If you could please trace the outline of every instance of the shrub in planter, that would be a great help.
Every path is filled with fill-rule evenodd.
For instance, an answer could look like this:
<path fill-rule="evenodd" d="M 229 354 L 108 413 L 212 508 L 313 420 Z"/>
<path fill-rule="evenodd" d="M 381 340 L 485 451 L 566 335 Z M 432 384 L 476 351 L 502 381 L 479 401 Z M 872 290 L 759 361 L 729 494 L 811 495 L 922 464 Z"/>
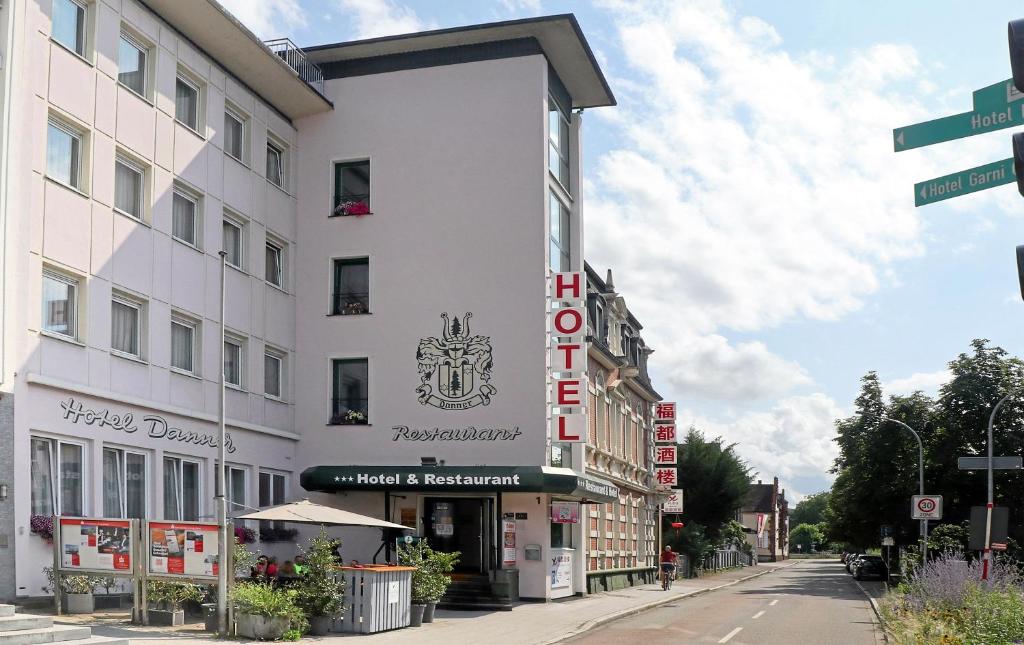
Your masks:
<path fill-rule="evenodd" d="M 260 530 L 259 535 L 261 542 L 292 542 L 298 534 L 297 529 L 277 528 L 271 526 Z"/>
<path fill-rule="evenodd" d="M 53 538 L 53 517 L 46 515 L 32 515 L 30 518 L 30 532 L 52 542 Z"/>
<path fill-rule="evenodd" d="M 94 592 L 104 579 L 100 576 L 82 574 L 80 575 L 60 575 L 60 592 L 63 596 L 69 614 L 92 614 L 95 609 Z M 49 593 L 56 593 L 56 576 L 52 567 L 45 567 L 44 572 L 48 581 L 43 590 Z"/>
<path fill-rule="evenodd" d="M 197 603 L 202 601 L 206 594 L 205 590 L 202 586 L 189 582 L 177 582 L 158 580 L 150 580 L 147 585 L 147 597 L 150 622 L 154 624 L 173 626 L 183 625 L 185 616 L 183 606 L 187 602 Z"/>
<path fill-rule="evenodd" d="M 326 532 L 322 527 L 319 535 L 309 540 L 308 548 L 304 550 L 305 572 L 291 588 L 295 591 L 295 602 L 302 610 L 310 623 L 310 634 L 323 635 L 327 633 L 333 620 L 341 616 L 344 609 L 344 596 L 345 584 L 342 576 L 336 576 L 334 552 L 340 545 L 340 541 L 327 536 Z"/>
<path fill-rule="evenodd" d="M 232 598 L 236 608 L 236 619 L 238 636 L 264 640 L 276 640 L 285 636 L 286 632 L 294 630 L 301 632 L 308 628 L 308 623 L 303 612 L 295 603 L 296 591 L 287 589 L 277 588 L 268 583 L 250 582 L 241 582 L 233 589 Z"/>
<path fill-rule="evenodd" d="M 432 622 L 434 609 L 437 603 L 444 595 L 452 580 L 450 575 L 460 556 L 460 552 L 446 552 L 434 551 L 424 540 L 412 545 L 400 545 L 398 549 L 399 562 L 403 565 L 417 568 L 412 574 L 412 587 L 411 592 L 413 608 L 413 621 L 415 626 L 418 613 L 424 622 Z"/>

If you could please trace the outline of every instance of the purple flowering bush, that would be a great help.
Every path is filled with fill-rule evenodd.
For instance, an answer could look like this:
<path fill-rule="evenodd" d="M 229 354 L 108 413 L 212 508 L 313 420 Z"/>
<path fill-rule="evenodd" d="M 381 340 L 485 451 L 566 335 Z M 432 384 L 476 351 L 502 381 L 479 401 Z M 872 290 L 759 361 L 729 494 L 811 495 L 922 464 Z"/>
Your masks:
<path fill-rule="evenodd" d="M 1024 583 L 1014 563 L 1004 560 L 995 560 L 990 568 L 987 582 L 981 580 L 983 563 L 979 560 L 967 561 L 962 552 L 947 551 L 912 572 L 910 579 L 887 597 L 882 606 L 892 641 L 896 643 L 1018 643 L 1024 641 Z"/>
<path fill-rule="evenodd" d="M 239 544 L 250 544 L 256 542 L 256 533 L 253 529 L 246 527 L 235 527 L 234 531 L 236 540 Z"/>
<path fill-rule="evenodd" d="M 53 517 L 44 515 L 32 515 L 30 519 L 30 529 L 31 533 L 38 535 L 48 540 L 52 540 L 54 527 L 53 524 Z"/>

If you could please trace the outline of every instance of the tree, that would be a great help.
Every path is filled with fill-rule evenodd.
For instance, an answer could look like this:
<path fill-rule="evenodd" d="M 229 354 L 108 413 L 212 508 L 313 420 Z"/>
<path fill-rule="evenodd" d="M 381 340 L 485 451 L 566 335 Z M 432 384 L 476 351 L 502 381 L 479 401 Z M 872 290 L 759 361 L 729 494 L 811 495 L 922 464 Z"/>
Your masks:
<path fill-rule="evenodd" d="M 825 521 L 825 514 L 830 494 L 829 490 L 806 496 L 802 501 L 798 503 L 790 513 L 790 525 L 797 526 L 801 524 L 817 524 Z"/>
<path fill-rule="evenodd" d="M 741 552 L 749 554 L 752 553 L 752 547 L 746 538 L 746 531 L 743 525 L 736 520 L 732 520 L 721 529 L 720 534 L 723 547 L 733 547 Z"/>
<path fill-rule="evenodd" d="M 933 528 L 929 534 L 928 549 L 936 554 L 949 551 L 966 553 L 968 549 L 969 531 L 967 523 L 961 525 L 950 523 L 944 523 Z"/>
<path fill-rule="evenodd" d="M 679 449 L 677 456 L 679 487 L 684 490 L 687 503 L 685 517 L 689 526 L 694 523 L 704 526 L 707 540 L 714 544 L 720 543 L 720 531 L 723 525 L 734 519 L 747 494 L 751 478 L 751 469 L 735 454 L 735 444 L 724 445 L 720 438 L 708 441 L 699 430 L 691 427 Z"/>
<path fill-rule="evenodd" d="M 789 539 L 791 549 L 797 549 L 801 552 L 806 553 L 816 550 L 823 545 L 825 538 L 824 533 L 819 525 L 806 523 L 801 523 L 790 531 Z"/>
<path fill-rule="evenodd" d="M 453 371 L 451 374 L 450 384 L 449 388 L 452 395 L 457 395 L 461 393 L 461 382 L 457 371 Z"/>

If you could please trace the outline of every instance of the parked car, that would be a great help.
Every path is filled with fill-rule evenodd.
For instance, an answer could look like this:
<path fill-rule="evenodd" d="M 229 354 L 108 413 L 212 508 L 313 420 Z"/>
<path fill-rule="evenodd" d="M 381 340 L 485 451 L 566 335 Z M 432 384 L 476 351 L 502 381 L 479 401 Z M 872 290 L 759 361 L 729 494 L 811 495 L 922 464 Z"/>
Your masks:
<path fill-rule="evenodd" d="M 871 577 L 876 577 L 880 579 L 886 579 L 888 571 L 884 561 L 880 556 L 868 555 L 862 555 L 854 565 L 853 573 L 855 580 L 862 580 Z"/>
<path fill-rule="evenodd" d="M 855 561 L 862 555 L 858 553 L 854 553 L 849 555 L 845 563 L 846 569 L 848 573 L 853 574 L 853 566 Z"/>

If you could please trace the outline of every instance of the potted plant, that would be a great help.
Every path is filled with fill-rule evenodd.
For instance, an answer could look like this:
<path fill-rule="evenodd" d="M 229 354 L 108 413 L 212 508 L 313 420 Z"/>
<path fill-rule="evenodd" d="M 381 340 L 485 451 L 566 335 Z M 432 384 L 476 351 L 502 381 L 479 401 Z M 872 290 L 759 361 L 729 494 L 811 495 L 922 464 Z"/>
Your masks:
<path fill-rule="evenodd" d="M 250 582 L 241 582 L 233 589 L 232 598 L 236 608 L 235 618 L 238 636 L 262 640 L 276 640 L 294 632 L 300 633 L 306 630 L 309 625 L 302 610 L 295 604 L 296 591 L 287 589 L 273 587 L 270 583 Z"/>
<path fill-rule="evenodd" d="M 53 517 L 46 515 L 32 515 L 30 518 L 30 532 L 39 536 L 46 540 L 48 543 L 52 543 L 53 537 Z"/>
<path fill-rule="evenodd" d="M 335 209 L 334 214 L 340 216 L 360 216 L 370 214 L 369 205 L 364 201 L 361 200 L 357 201 L 345 201 L 340 203 Z"/>
<path fill-rule="evenodd" d="M 147 597 L 150 623 L 157 625 L 178 626 L 185 624 L 185 614 L 183 606 L 184 602 L 201 602 L 205 596 L 205 591 L 201 586 L 190 582 L 176 582 L 160 580 L 150 580 L 147 585 Z"/>
<path fill-rule="evenodd" d="M 398 554 L 400 564 L 416 568 L 412 575 L 411 589 L 412 609 L 411 626 L 418 626 L 423 622 L 432 622 L 437 602 L 442 598 L 451 582 L 451 578 L 448 574 L 452 572 L 460 556 L 459 552 L 446 552 L 434 551 L 424 540 L 415 544 L 399 546 Z"/>
<path fill-rule="evenodd" d="M 92 614 L 95 609 L 95 600 L 93 592 L 100 583 L 101 578 L 94 576 L 82 574 L 78 575 L 60 575 L 60 592 L 63 596 L 63 601 L 66 605 L 69 614 Z M 43 590 L 52 593 L 58 593 L 53 567 L 45 567 L 44 572 L 49 583 Z"/>
<path fill-rule="evenodd" d="M 360 411 L 354 410 L 349 410 L 341 418 L 343 424 L 365 424 L 367 420 L 365 414 Z"/>
<path fill-rule="evenodd" d="M 328 537 L 325 531 L 322 527 L 319 535 L 309 540 L 309 547 L 304 551 L 305 567 L 302 575 L 292 588 L 296 593 L 295 603 L 302 609 L 310 624 L 309 633 L 315 635 L 327 635 L 334 620 L 341 616 L 344 610 L 344 597 L 345 581 L 335 570 L 334 550 L 340 546 L 340 541 Z"/>

